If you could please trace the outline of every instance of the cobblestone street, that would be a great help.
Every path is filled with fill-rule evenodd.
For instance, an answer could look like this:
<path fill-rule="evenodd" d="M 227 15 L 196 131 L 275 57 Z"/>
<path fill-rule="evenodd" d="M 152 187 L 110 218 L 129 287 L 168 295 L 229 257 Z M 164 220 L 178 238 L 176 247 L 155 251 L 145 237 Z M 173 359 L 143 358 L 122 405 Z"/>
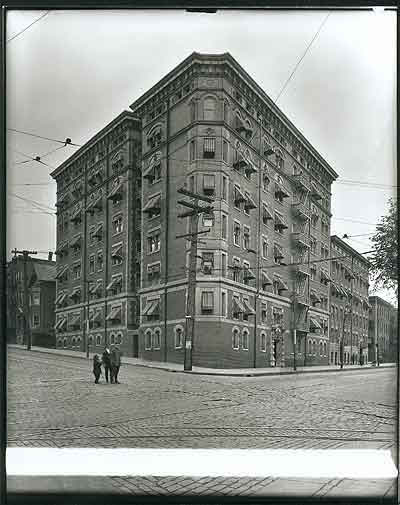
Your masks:
<path fill-rule="evenodd" d="M 103 377 L 100 384 L 94 384 L 90 363 L 74 357 L 56 356 L 11 349 L 8 356 L 8 446 L 13 447 L 79 447 L 192 448 L 299 448 L 328 449 L 342 448 L 395 449 L 396 404 L 395 400 L 396 368 L 355 372 L 321 373 L 264 377 L 216 377 L 193 375 L 127 365 L 121 367 L 120 385 L 106 384 Z M 151 486 L 145 478 L 115 478 L 112 485 L 137 493 L 174 486 L 163 478 L 153 478 Z M 238 480 L 227 479 L 221 484 L 209 479 L 182 479 L 188 492 L 202 489 L 207 494 L 216 491 L 232 493 Z M 239 491 L 260 492 L 267 485 L 272 491 L 274 479 L 245 479 L 250 483 Z M 327 492 L 328 482 L 316 482 L 314 492 Z M 330 489 L 340 489 L 341 483 L 332 481 Z M 173 478 L 176 491 L 180 488 L 179 478 Z"/>

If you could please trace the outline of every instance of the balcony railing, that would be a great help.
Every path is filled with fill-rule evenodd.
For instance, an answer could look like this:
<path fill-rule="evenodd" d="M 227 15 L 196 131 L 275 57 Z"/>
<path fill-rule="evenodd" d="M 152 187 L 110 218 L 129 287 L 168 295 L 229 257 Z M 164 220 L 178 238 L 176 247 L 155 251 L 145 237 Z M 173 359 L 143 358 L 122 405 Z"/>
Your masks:
<path fill-rule="evenodd" d="M 312 190 L 311 189 L 309 181 L 307 181 L 306 176 L 303 174 L 293 174 L 292 179 L 293 183 L 298 187 L 304 190 L 308 191 Z"/>
<path fill-rule="evenodd" d="M 294 293 L 294 299 L 298 306 L 307 307 L 311 304 L 310 303 L 307 293 L 303 293 L 299 294 L 298 293 Z"/>
<path fill-rule="evenodd" d="M 305 234 L 306 233 L 299 232 L 295 232 L 293 233 L 292 234 L 292 240 L 294 245 L 302 249 L 308 249 L 310 246 L 310 237 Z"/>
<path fill-rule="evenodd" d="M 304 221 L 305 220 L 309 220 L 310 218 L 310 213 L 308 209 L 303 203 L 299 202 L 293 202 L 292 205 L 292 209 L 294 216 Z"/>

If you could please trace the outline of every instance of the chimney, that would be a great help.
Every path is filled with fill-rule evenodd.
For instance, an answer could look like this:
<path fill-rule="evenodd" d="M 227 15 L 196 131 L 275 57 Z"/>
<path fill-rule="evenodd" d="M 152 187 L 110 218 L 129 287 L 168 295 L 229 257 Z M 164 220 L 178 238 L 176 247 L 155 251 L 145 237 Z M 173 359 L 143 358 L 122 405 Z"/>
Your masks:
<path fill-rule="evenodd" d="M 48 261 L 52 261 L 53 256 L 53 252 L 49 251 L 48 256 Z"/>

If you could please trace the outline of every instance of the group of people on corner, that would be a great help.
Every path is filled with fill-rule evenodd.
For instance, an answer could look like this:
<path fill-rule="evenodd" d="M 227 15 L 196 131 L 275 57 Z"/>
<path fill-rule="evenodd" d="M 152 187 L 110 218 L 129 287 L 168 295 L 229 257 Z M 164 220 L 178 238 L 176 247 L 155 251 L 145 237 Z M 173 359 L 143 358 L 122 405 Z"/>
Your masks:
<path fill-rule="evenodd" d="M 121 363 L 121 358 L 122 354 L 118 346 L 119 345 L 111 345 L 110 349 L 106 346 L 102 355 L 101 360 L 98 354 L 95 354 L 93 358 L 93 373 L 95 377 L 95 383 L 98 384 L 99 383 L 99 379 L 102 374 L 102 366 L 104 367 L 105 377 L 107 383 L 109 382 L 109 378 L 111 383 L 119 384 L 118 377 L 120 367 Z"/>

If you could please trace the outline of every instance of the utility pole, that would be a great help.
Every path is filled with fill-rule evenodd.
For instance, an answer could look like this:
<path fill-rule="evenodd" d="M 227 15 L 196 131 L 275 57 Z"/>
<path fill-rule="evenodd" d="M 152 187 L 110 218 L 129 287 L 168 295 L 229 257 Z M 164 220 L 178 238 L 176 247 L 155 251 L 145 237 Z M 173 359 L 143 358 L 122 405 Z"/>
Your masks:
<path fill-rule="evenodd" d="M 208 197 L 189 191 L 185 188 L 181 188 L 176 191 L 181 194 L 193 199 L 191 203 L 184 200 L 178 200 L 178 204 L 188 207 L 190 210 L 178 215 L 179 218 L 190 217 L 189 234 L 176 236 L 176 238 L 184 238 L 190 241 L 189 271 L 188 274 L 188 286 L 185 317 L 186 321 L 185 328 L 184 363 L 184 371 L 192 371 L 192 366 L 193 346 L 195 330 L 196 278 L 198 235 L 208 233 L 210 229 L 199 232 L 198 227 L 199 215 L 202 213 L 209 213 L 213 211 L 213 207 L 210 204 L 214 202 L 213 198 Z M 204 206 L 198 205 L 200 200 L 208 203 L 210 205 Z"/>
<path fill-rule="evenodd" d="M 348 308 L 344 306 L 343 317 L 342 334 L 341 338 L 340 349 L 340 368 L 343 369 L 344 361 L 344 337 L 345 323 L 346 317 L 348 313 Z"/>
<path fill-rule="evenodd" d="M 38 253 L 35 251 L 24 250 L 20 251 L 15 248 L 12 252 L 15 258 L 17 254 L 21 254 L 23 259 L 23 279 L 24 301 L 24 334 L 27 338 L 27 350 L 31 350 L 32 344 L 32 339 L 30 327 L 30 316 L 29 293 L 28 289 L 27 268 L 27 262 L 30 255 L 34 255 Z"/>
<path fill-rule="evenodd" d="M 89 336 L 90 326 L 89 307 L 90 303 L 89 296 L 89 292 L 91 281 L 85 280 L 86 297 L 87 301 L 86 310 L 86 322 L 85 320 L 86 325 L 85 340 L 84 339 L 85 344 L 86 358 L 89 358 Z"/>
<path fill-rule="evenodd" d="M 353 281 L 354 277 L 353 268 L 354 261 L 354 257 L 352 254 L 351 259 L 351 277 L 350 279 L 351 285 L 350 312 L 350 347 L 351 363 L 354 364 L 353 349 L 353 285 L 354 285 Z"/>

